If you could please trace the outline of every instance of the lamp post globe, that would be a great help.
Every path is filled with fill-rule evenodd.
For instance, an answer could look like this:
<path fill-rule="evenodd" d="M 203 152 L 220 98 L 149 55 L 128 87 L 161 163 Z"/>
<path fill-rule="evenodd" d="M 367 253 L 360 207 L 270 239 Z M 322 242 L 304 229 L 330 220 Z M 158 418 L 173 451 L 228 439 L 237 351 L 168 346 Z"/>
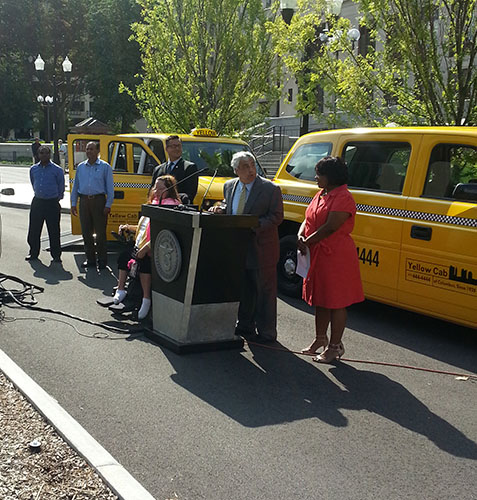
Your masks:
<path fill-rule="evenodd" d="M 297 8 L 297 0 L 280 0 L 280 10 L 283 19 L 286 24 L 289 25 L 294 14 Z"/>
<path fill-rule="evenodd" d="M 40 54 L 38 54 L 38 55 L 34 62 L 35 70 L 38 71 L 43 71 L 45 66 L 45 61 L 42 59 Z"/>
<path fill-rule="evenodd" d="M 63 72 L 66 73 L 70 73 L 72 70 L 72 64 L 68 57 L 69 56 L 66 56 L 62 64 Z"/>
<path fill-rule="evenodd" d="M 343 0 L 326 0 L 326 5 L 330 13 L 335 16 L 339 16 L 342 8 Z"/>
<path fill-rule="evenodd" d="M 42 95 L 37 97 L 37 101 L 41 104 L 45 103 L 47 108 L 48 126 L 48 141 L 50 133 L 49 118 L 49 106 L 53 106 L 53 120 L 52 124 L 53 128 L 54 151 L 54 159 L 55 163 L 59 163 L 58 138 L 58 133 L 59 133 L 57 125 L 58 117 L 58 111 L 57 107 L 58 97 L 57 99 L 58 93 L 55 67 L 53 68 L 52 76 L 53 90 L 53 95 L 51 96 L 47 95 L 44 99 Z M 72 71 L 72 64 L 67 55 L 62 62 L 62 69 L 64 74 L 67 75 L 67 83 L 69 80 L 69 75 Z M 44 71 L 45 67 L 45 62 L 39 53 L 34 62 L 35 70 L 38 71 Z"/>
<path fill-rule="evenodd" d="M 361 36 L 361 35 L 360 31 L 356 28 L 352 28 L 350 29 L 349 29 L 347 34 L 348 38 L 352 43 L 352 49 L 354 50 L 356 42 L 358 42 Z"/>

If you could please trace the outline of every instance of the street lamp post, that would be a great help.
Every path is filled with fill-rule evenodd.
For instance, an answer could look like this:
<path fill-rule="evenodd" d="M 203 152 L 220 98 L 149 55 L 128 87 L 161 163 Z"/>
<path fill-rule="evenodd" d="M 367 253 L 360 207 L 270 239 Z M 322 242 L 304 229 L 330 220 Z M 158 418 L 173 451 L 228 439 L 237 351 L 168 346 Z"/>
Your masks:
<path fill-rule="evenodd" d="M 290 24 L 293 16 L 297 8 L 297 0 L 280 0 L 280 9 L 284 22 L 288 25 Z M 308 133 L 309 129 L 309 114 L 307 113 L 301 116 L 300 125 L 300 129 L 299 134 L 300 136 Z M 305 50 L 305 58 L 308 57 Z"/>
<path fill-rule="evenodd" d="M 57 117 L 58 113 L 57 105 L 58 99 L 58 86 L 56 78 L 56 69 L 53 67 L 52 83 L 53 81 L 53 97 L 47 96 L 44 100 L 47 104 L 48 128 L 48 138 L 50 137 L 49 114 L 49 105 L 52 105 L 53 109 L 53 122 L 52 122 L 54 146 L 54 162 L 59 164 L 58 137 Z M 67 55 L 62 64 L 62 70 L 68 77 L 72 70 L 72 64 Z M 45 70 L 45 63 L 40 54 L 39 54 L 34 62 L 35 70 L 40 72 Z M 38 96 L 37 100 L 41 103 L 44 102 L 39 99 L 44 97 Z"/>
<path fill-rule="evenodd" d="M 37 97 L 37 102 L 41 105 L 45 107 L 47 112 L 47 121 L 45 139 L 48 142 L 50 142 L 51 138 L 50 115 L 50 107 L 53 103 L 53 97 L 48 95 L 44 98 L 42 94 Z"/>

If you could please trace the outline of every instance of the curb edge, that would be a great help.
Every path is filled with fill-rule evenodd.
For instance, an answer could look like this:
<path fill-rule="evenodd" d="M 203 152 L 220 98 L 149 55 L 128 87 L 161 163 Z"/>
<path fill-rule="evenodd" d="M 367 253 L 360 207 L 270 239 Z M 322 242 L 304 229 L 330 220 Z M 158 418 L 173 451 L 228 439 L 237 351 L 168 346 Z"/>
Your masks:
<path fill-rule="evenodd" d="M 153 496 L 103 447 L 51 396 L 16 364 L 4 351 L 0 349 L 0 369 L 13 384 L 59 434 L 98 474 L 120 500 L 155 500 Z"/>

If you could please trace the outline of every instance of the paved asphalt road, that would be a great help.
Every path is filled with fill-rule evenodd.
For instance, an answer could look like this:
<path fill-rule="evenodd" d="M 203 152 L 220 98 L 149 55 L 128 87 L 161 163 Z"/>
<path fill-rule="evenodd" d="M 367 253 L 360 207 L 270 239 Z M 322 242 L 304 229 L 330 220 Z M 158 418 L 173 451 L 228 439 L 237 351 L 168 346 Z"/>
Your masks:
<path fill-rule="evenodd" d="M 90 338 L 101 329 L 62 316 L 2 307 L 11 322 L 0 322 L 0 347 L 62 405 L 77 420 L 158 499 L 222 500 L 249 499 L 477 499 L 477 382 L 449 376 L 374 365 L 342 362 L 334 366 L 316 365 L 303 356 L 256 347 L 244 350 L 178 356 L 144 339 L 112 334 L 109 339 Z M 394 362 L 456 372 L 475 372 L 477 367 L 477 332 L 367 301 L 350 309 L 349 326 L 344 339 L 348 358 Z M 28 210 L 0 207 L 3 227 L 0 271 L 45 287 L 45 292 L 37 296 L 40 306 L 62 310 L 97 321 L 114 322 L 109 312 L 95 304 L 96 299 L 111 294 L 115 279 L 113 272 L 80 272 L 79 265 L 84 258 L 79 247 L 73 247 L 63 253 L 63 268 L 50 265 L 49 255 L 42 251 L 40 264 L 25 263 Z M 313 317 L 310 309 L 297 300 L 279 299 L 279 340 L 284 347 L 295 351 L 305 346 L 313 337 Z M 65 233 L 70 225 L 66 214 L 62 220 Z"/>

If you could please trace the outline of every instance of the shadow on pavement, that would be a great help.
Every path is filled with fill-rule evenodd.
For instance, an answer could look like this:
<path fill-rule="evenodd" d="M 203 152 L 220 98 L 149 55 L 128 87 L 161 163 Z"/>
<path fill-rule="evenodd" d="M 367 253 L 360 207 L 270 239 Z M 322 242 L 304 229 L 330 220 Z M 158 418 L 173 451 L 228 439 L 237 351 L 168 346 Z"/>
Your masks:
<path fill-rule="evenodd" d="M 349 309 L 348 327 L 358 332 L 405 348 L 470 372 L 476 373 L 477 345 L 477 331 L 433 318 L 370 301 L 366 301 L 360 304 L 356 304 Z"/>
<path fill-rule="evenodd" d="M 347 390 L 342 392 L 337 402 L 340 408 L 347 408 L 353 410 L 365 410 L 377 414 L 414 432 L 426 437 L 442 450 L 454 456 L 477 460 L 477 444 L 469 439 L 461 432 L 443 419 L 432 412 L 417 398 L 408 391 L 405 387 L 382 374 L 363 370 L 359 370 L 345 363 L 340 363 L 329 371 Z"/>
<path fill-rule="evenodd" d="M 477 330 L 457 325 L 433 318 L 372 301 L 367 300 L 362 303 L 356 304 L 348 308 L 348 315 L 347 328 L 374 338 L 382 340 L 457 367 L 472 373 L 476 373 L 477 345 Z M 300 299 L 296 299 L 280 295 L 280 299 L 292 307 L 306 313 L 313 314 L 313 309 Z"/>
<path fill-rule="evenodd" d="M 323 373 L 322 368 L 314 365 L 291 353 L 284 353 L 257 346 L 248 346 L 254 358 L 252 363 L 239 352 L 233 351 L 179 356 L 167 350 L 163 351 L 177 373 L 171 376 L 173 381 L 199 398 L 246 427 L 261 427 L 311 418 L 316 418 L 336 428 L 348 426 L 348 420 L 341 410 L 365 410 L 378 414 L 403 427 L 426 437 L 441 449 L 455 456 L 477 460 L 477 445 L 463 435 L 460 431 L 432 412 L 403 386 L 384 375 L 367 371 L 361 371 L 343 363 L 339 363 L 329 371 L 346 389 L 344 390 Z"/>
<path fill-rule="evenodd" d="M 95 267 L 82 269 L 80 264 L 86 260 L 84 254 L 74 255 L 74 259 L 77 266 L 78 273 L 78 281 L 89 288 L 102 291 L 104 296 L 113 296 L 113 289 L 117 284 L 117 277 L 113 270 L 117 268 L 116 261 L 117 263 L 117 254 L 108 254 L 108 264 L 106 269 L 99 270 Z"/>
<path fill-rule="evenodd" d="M 66 281 L 74 279 L 72 273 L 64 268 L 62 263 L 57 263 L 51 262 L 48 266 L 44 264 L 41 260 L 37 261 L 29 262 L 29 263 L 34 272 L 33 271 L 33 276 L 39 278 L 44 279 L 46 284 L 51 284 L 53 285 L 58 284 L 62 281 Z"/>
<path fill-rule="evenodd" d="M 260 427 L 309 418 L 318 418 L 335 427 L 347 426 L 347 420 L 335 406 L 322 404 L 325 399 L 340 392 L 340 388 L 322 373 L 309 363 L 296 356 L 286 353 L 277 353 L 261 347 L 253 347 L 255 363 L 251 362 L 238 351 L 226 351 L 180 356 L 164 349 L 164 353 L 177 372 L 172 377 L 173 381 L 246 427 Z"/>

